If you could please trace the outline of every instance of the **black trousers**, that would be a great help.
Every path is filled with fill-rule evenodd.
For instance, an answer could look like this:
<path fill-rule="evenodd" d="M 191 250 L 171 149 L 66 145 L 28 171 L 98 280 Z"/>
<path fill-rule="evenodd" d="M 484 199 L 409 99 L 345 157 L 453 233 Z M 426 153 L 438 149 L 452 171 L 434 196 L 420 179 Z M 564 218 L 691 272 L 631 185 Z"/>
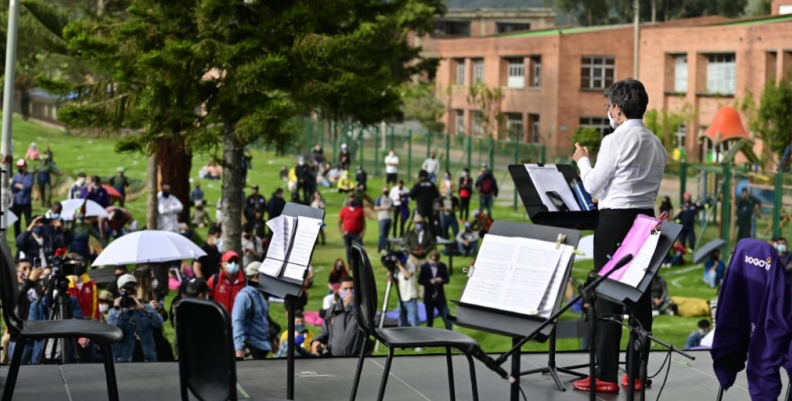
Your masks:
<path fill-rule="evenodd" d="M 15 238 L 19 236 L 22 231 L 27 230 L 27 226 L 31 224 L 31 204 L 22 205 L 18 204 L 13 204 L 10 209 L 18 218 L 14 225 Z M 21 225 L 23 215 L 25 218 L 25 222 L 26 224 L 23 229 Z"/>
<path fill-rule="evenodd" d="M 468 220 L 469 216 L 469 212 L 470 202 L 471 198 L 460 198 L 460 218 L 466 221 Z"/>
<path fill-rule="evenodd" d="M 608 261 L 608 255 L 613 255 L 617 249 L 617 245 L 623 241 L 632 226 L 637 215 L 641 214 L 654 216 L 654 209 L 606 209 L 599 212 L 599 221 L 594 237 L 594 265 L 595 271 L 599 271 Z M 597 377 L 605 382 L 618 383 L 618 372 L 622 326 L 608 322 L 598 322 L 596 344 L 596 355 L 598 364 Z M 631 310 L 633 315 L 647 331 L 651 331 L 652 323 L 651 292 L 647 291 L 639 301 Z M 622 305 L 598 298 L 596 304 L 596 311 L 598 315 L 621 315 L 624 310 Z M 639 368 L 639 362 L 628 361 L 628 368 L 632 370 L 634 377 L 638 378 Z"/>

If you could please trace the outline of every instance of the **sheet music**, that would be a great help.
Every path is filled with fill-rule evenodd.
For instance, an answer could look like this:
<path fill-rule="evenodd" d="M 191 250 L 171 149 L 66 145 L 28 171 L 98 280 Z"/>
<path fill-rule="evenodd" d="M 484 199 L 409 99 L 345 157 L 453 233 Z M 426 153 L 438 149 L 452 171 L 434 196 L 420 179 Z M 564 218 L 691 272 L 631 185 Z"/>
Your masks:
<path fill-rule="evenodd" d="M 555 243 L 524 238 L 512 238 L 490 234 L 485 236 L 475 264 L 473 276 L 469 280 L 460 301 L 466 303 L 524 314 L 537 314 L 541 303 L 544 299 L 551 281 L 556 274 L 564 249 L 555 249 Z"/>
<path fill-rule="evenodd" d="M 642 246 L 629 267 L 619 281 L 623 283 L 637 288 L 643 279 L 650 264 L 653 256 L 657 247 L 660 236 L 659 234 L 651 234 L 647 239 Z"/>
<path fill-rule="evenodd" d="M 562 173 L 558 171 L 556 165 L 549 165 L 541 167 L 534 164 L 526 164 L 525 166 L 537 191 L 544 205 L 551 211 L 559 211 L 546 195 L 546 192 L 550 192 L 554 191 L 558 193 L 570 211 L 581 211 L 580 207 L 577 202 L 576 198 Z"/>
<path fill-rule="evenodd" d="M 260 272 L 277 278 L 283 269 L 283 276 L 289 278 L 297 280 L 303 280 L 310 261 L 314 246 L 320 230 L 323 224 L 322 220 L 303 216 L 297 217 L 282 215 L 267 222 L 267 226 L 272 230 L 273 234 L 272 240 L 265 259 L 259 269 Z"/>
<path fill-rule="evenodd" d="M 320 230 L 323 224 L 321 220 L 304 216 L 299 216 L 296 231 L 294 235 L 294 241 L 289 258 L 289 263 L 301 265 L 307 268 Z"/>
<path fill-rule="evenodd" d="M 565 270 L 569 263 L 569 262 L 573 255 L 574 247 L 567 245 L 565 245 L 558 265 L 554 273 L 553 279 L 551 282 L 546 295 L 539 307 L 540 316 L 547 318 L 551 315 L 561 289 L 566 283 L 564 282 Z"/>
<path fill-rule="evenodd" d="M 259 268 L 259 272 L 271 276 L 275 277 L 279 276 L 280 272 L 283 267 L 283 263 L 284 262 L 267 257 L 262 263 Z"/>
<path fill-rule="evenodd" d="M 267 251 L 267 259 L 273 259 L 280 260 L 281 262 L 285 260 L 288 249 L 294 228 L 294 224 L 295 218 L 291 216 L 282 215 L 270 220 L 266 223 L 269 228 L 273 232 L 272 241 Z"/>

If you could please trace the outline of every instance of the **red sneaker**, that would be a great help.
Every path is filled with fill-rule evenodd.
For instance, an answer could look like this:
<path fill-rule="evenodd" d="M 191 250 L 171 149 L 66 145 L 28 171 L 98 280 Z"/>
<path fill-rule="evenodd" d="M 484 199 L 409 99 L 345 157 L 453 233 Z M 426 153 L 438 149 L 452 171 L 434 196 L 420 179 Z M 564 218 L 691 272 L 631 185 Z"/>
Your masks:
<path fill-rule="evenodd" d="M 599 379 L 595 379 L 596 391 L 598 393 L 619 393 L 619 388 L 618 384 L 614 383 L 606 382 Z M 572 382 L 572 385 L 574 389 L 582 391 L 589 391 L 590 387 L 590 379 L 589 377 Z"/>
<path fill-rule="evenodd" d="M 637 391 L 641 391 L 642 385 L 640 379 L 634 379 L 634 390 Z M 629 386 L 628 385 L 628 375 L 624 374 L 622 377 L 621 381 L 621 385 L 625 387 Z"/>

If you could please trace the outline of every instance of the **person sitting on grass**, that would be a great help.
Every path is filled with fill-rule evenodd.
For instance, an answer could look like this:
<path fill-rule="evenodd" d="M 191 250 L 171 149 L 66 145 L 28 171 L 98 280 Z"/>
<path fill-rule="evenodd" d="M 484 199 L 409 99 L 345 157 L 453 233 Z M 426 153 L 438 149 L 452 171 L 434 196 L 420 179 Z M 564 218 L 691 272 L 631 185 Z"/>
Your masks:
<path fill-rule="evenodd" d="M 710 255 L 710 259 L 705 262 L 704 276 L 703 278 L 705 283 L 709 284 L 710 288 L 714 288 L 719 284 L 723 277 L 725 270 L 725 264 L 720 258 L 720 250 L 715 249 Z"/>
<path fill-rule="evenodd" d="M 313 341 L 313 334 L 306 329 L 304 314 L 300 311 L 295 312 L 295 357 L 311 357 L 315 356 L 311 351 L 311 345 Z M 286 330 L 280 334 L 280 344 L 281 344 L 275 357 L 278 358 L 286 358 L 288 355 L 288 331 Z"/>
<path fill-rule="evenodd" d="M 702 340 L 707 334 L 710 330 L 711 325 L 709 320 L 705 319 L 702 319 L 697 323 L 698 329 L 690 334 L 687 338 L 686 344 L 683 349 L 685 350 L 689 350 L 700 346 Z"/>
<path fill-rule="evenodd" d="M 671 250 L 664 260 L 662 267 L 682 266 L 686 264 L 684 256 L 688 251 L 685 247 L 681 242 L 677 240 L 674 244 Z"/>
<path fill-rule="evenodd" d="M 208 213 L 205 209 L 203 200 L 195 200 L 195 207 L 192 212 L 191 217 L 192 225 L 195 227 L 207 227 L 212 225 L 211 219 Z"/>
<path fill-rule="evenodd" d="M 355 188 L 354 182 L 349 178 L 349 172 L 345 170 L 341 173 L 341 177 L 338 179 L 337 183 L 338 193 L 346 193 L 353 192 Z"/>
<path fill-rule="evenodd" d="M 465 256 L 469 256 L 475 254 L 477 248 L 477 244 L 479 239 L 479 235 L 477 231 L 473 230 L 471 222 L 465 222 L 464 227 L 465 229 L 459 233 L 456 237 L 458 248 L 460 255 Z"/>
<path fill-rule="evenodd" d="M 666 281 L 658 274 L 653 279 L 651 285 L 651 289 L 653 316 L 664 314 L 675 315 L 672 307 L 673 301 L 669 298 Z"/>

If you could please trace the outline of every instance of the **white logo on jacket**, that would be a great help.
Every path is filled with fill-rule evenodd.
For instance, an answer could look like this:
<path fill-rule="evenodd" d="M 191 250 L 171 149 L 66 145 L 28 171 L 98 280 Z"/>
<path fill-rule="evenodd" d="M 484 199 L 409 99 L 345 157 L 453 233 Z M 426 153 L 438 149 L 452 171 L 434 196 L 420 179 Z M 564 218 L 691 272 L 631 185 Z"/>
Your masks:
<path fill-rule="evenodd" d="M 760 259 L 756 258 L 746 255 L 745 258 L 745 263 L 753 265 L 758 267 L 763 268 L 768 271 L 770 271 L 769 270 L 771 266 L 771 258 L 769 257 L 765 260 Z"/>

